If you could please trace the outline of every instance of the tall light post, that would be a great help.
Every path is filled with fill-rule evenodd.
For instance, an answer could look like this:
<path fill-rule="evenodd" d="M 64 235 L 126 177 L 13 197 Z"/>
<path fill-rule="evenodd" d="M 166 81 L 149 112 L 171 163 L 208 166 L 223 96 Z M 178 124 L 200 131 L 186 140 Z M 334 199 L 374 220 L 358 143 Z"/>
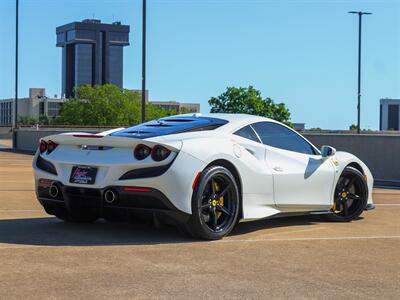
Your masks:
<path fill-rule="evenodd" d="M 16 149 L 17 147 L 17 141 L 16 130 L 18 123 L 18 50 L 19 42 L 18 44 L 19 38 L 19 27 L 18 29 L 19 23 L 19 0 L 16 0 L 16 15 L 15 31 L 16 29 L 15 38 L 15 92 L 14 107 L 14 111 L 13 130 L 13 148 Z"/>
<path fill-rule="evenodd" d="M 142 110 L 142 124 L 145 120 L 145 110 L 146 82 L 146 0 L 143 0 L 142 13 L 142 94 L 142 104 L 141 102 Z"/>
<path fill-rule="evenodd" d="M 360 121 L 361 91 L 361 38 L 362 20 L 362 16 L 365 15 L 369 15 L 373 13 L 358 11 L 359 12 L 353 11 L 348 12 L 351 14 L 358 14 L 359 18 L 359 23 L 358 44 L 358 91 L 357 114 L 357 133 L 360 134 Z"/>

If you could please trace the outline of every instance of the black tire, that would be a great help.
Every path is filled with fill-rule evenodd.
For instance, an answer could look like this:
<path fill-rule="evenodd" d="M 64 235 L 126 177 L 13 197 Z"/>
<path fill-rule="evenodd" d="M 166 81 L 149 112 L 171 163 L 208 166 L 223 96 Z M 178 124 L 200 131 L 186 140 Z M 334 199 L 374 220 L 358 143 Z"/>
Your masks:
<path fill-rule="evenodd" d="M 334 205 L 331 214 L 327 215 L 329 220 L 339 222 L 349 222 L 359 217 L 366 207 L 368 199 L 368 188 L 365 177 L 363 175 L 359 170 L 351 167 L 346 167 L 339 178 L 334 194 Z"/>
<path fill-rule="evenodd" d="M 192 198 L 192 214 L 187 224 L 185 224 L 185 231 L 198 238 L 210 240 L 215 240 L 220 239 L 229 234 L 237 222 L 240 206 L 240 200 L 238 187 L 234 177 L 228 169 L 220 166 L 212 166 L 203 171 L 195 187 Z"/>

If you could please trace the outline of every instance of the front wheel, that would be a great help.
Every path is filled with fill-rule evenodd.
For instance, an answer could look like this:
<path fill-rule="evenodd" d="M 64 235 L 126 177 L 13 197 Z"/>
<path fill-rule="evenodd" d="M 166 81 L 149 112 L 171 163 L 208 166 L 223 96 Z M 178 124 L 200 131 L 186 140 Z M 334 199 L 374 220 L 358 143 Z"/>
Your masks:
<path fill-rule="evenodd" d="M 368 199 L 368 187 L 365 179 L 362 173 L 356 169 L 348 166 L 341 175 L 336 186 L 334 197 L 334 204 L 332 209 L 332 213 L 327 216 L 330 220 L 342 222 L 349 222 L 359 217 L 366 207 Z"/>
<path fill-rule="evenodd" d="M 195 236 L 204 239 L 213 240 L 220 239 L 229 234 L 237 222 L 240 204 L 238 187 L 234 177 L 228 169 L 220 166 L 213 166 L 204 170 L 194 190 L 192 201 L 192 214 L 189 221 L 186 225 L 187 230 Z"/>

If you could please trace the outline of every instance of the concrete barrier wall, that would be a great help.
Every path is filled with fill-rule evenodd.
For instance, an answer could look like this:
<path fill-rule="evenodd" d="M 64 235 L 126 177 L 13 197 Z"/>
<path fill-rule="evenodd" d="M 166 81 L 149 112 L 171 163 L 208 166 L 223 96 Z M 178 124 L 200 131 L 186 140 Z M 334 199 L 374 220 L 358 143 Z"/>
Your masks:
<path fill-rule="evenodd" d="M 352 153 L 358 157 L 368 165 L 377 182 L 383 185 L 387 184 L 400 186 L 400 135 L 390 134 L 365 134 L 359 135 L 355 134 L 335 133 L 316 133 L 304 132 L 303 135 L 319 148 L 323 145 L 329 145 L 334 147 L 339 151 L 346 151 Z M 50 135 L 68 132 L 81 132 L 96 133 L 106 131 L 106 128 L 75 128 L 49 129 L 43 128 L 39 130 L 28 128 L 22 128 L 17 130 L 17 141 L 19 150 L 30 151 L 36 151 L 40 138 Z"/>
<path fill-rule="evenodd" d="M 376 183 L 384 185 L 400 185 L 400 135 L 388 134 L 363 134 L 359 135 L 355 134 L 334 134 L 312 133 L 303 133 L 303 135 L 319 148 L 323 145 L 329 145 L 335 148 L 339 151 L 347 151 L 359 157 L 370 169 L 376 181 Z"/>
<path fill-rule="evenodd" d="M 11 139 L 12 137 L 12 132 L 10 127 L 4 127 L 0 126 L 0 139 Z"/>

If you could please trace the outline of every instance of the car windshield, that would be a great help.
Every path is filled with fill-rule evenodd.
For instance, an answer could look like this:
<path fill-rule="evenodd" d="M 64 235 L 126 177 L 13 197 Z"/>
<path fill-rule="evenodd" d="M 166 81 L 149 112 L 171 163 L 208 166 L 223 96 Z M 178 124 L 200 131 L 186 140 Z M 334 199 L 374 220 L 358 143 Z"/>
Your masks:
<path fill-rule="evenodd" d="M 171 116 L 147 122 L 125 129 L 112 133 L 111 136 L 119 136 L 135 138 L 147 138 L 165 135 L 187 132 L 194 131 L 213 130 L 229 122 L 226 120 L 209 117 L 185 116 Z"/>

